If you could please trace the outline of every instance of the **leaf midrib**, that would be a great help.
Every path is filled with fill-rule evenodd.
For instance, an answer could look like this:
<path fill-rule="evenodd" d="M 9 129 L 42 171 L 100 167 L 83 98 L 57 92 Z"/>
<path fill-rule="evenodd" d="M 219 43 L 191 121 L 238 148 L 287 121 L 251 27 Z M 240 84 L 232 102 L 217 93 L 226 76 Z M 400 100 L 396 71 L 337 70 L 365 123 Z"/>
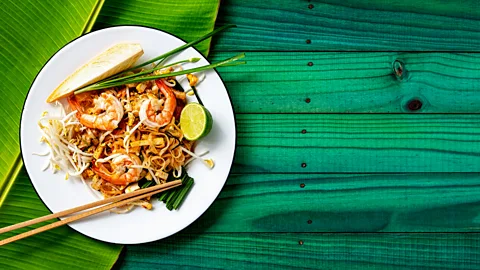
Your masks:
<path fill-rule="evenodd" d="M 0 208 L 1 208 L 6 198 L 18 175 L 22 168 L 23 164 L 20 151 L 19 150 L 15 157 L 15 160 L 6 174 L 4 181 L 0 181 Z M 78 35 L 79 36 L 83 35 L 90 32 L 96 20 L 105 1 L 106 0 L 97 0 L 90 13 L 86 21 L 82 30 Z"/>

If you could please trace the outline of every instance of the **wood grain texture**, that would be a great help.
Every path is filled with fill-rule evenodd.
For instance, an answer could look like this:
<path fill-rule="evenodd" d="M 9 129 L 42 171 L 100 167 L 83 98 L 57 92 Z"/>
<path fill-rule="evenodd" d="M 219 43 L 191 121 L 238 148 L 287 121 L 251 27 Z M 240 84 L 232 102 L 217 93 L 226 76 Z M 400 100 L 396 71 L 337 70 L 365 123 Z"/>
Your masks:
<path fill-rule="evenodd" d="M 122 269 L 191 269 L 195 268 L 216 269 L 397 269 L 478 269 L 480 265 L 480 234 L 301 234 L 297 233 L 283 234 L 183 234 L 170 237 L 164 240 L 142 245 L 128 246 Z M 298 241 L 304 241 L 301 246 Z"/>
<path fill-rule="evenodd" d="M 233 172 L 238 173 L 328 173 L 435 172 L 480 172 L 480 141 L 478 137 L 480 130 L 480 115 L 474 114 L 433 115 L 429 114 L 311 114 L 238 114 L 236 118 L 237 126 L 237 148 Z"/>
<path fill-rule="evenodd" d="M 231 175 L 219 197 L 205 214 L 183 232 L 188 233 L 208 233 L 229 232 L 233 233 L 252 232 L 416 232 L 480 232 L 480 221 L 477 216 L 480 211 L 480 174 L 451 173 L 449 174 L 276 174 Z"/>
<path fill-rule="evenodd" d="M 368 53 L 348 52 L 344 53 L 306 52 L 249 52 L 246 57 L 247 65 L 224 68 L 219 69 L 220 74 L 225 82 L 237 113 L 310 113 L 314 112 L 331 113 L 367 112 L 384 113 L 412 112 L 408 109 L 408 103 L 415 98 L 421 100 L 424 106 L 416 113 L 480 113 L 480 54 L 474 53 Z M 394 74 L 393 64 L 395 60 L 403 61 L 403 74 L 407 74 L 403 80 L 398 80 Z M 233 53 L 215 52 L 209 57 L 214 62 L 230 57 Z M 203 88 L 199 85 L 199 94 Z M 311 102 L 306 103 L 307 97 Z"/>
<path fill-rule="evenodd" d="M 450 1 L 428 0 L 420 2 L 414 0 L 396 1 L 363 1 L 349 0 L 345 1 L 331 0 L 321 1 L 267 0 L 263 1 L 249 0 L 231 0 L 221 5 L 217 24 L 234 23 L 238 28 L 222 34 L 214 44 L 214 50 L 222 51 L 275 50 L 279 51 L 300 50 L 323 50 L 402 51 L 478 51 L 480 47 L 480 14 L 477 0 L 460 0 Z"/>
<path fill-rule="evenodd" d="M 248 65 L 218 69 L 232 97 L 237 116 L 238 145 L 233 173 L 219 197 L 203 216 L 185 230 L 167 239 L 144 245 L 128 246 L 124 260 L 118 264 L 125 269 L 170 269 L 174 268 L 239 269 L 263 268 L 276 269 L 308 268 L 327 269 L 480 269 L 480 233 L 450 234 L 419 232 L 478 232 L 479 196 L 480 191 L 479 164 L 478 116 L 466 113 L 479 113 L 479 55 L 471 53 L 404 53 L 391 51 L 480 51 L 480 14 L 477 1 L 374 1 L 336 0 L 314 1 L 231 0 L 222 2 L 217 24 L 233 23 L 239 26 L 213 39 L 211 60 L 218 60 L 237 51 L 247 51 Z M 419 114 L 341 114 L 346 113 L 411 113 L 404 107 L 414 97 L 424 102 Z M 401 82 L 393 76 L 392 62 L 401 58 L 410 76 Z M 322 52 L 318 51 L 365 51 L 344 53 Z M 427 113 L 465 113 L 457 115 Z M 342 232 L 370 232 L 348 234 Z"/>

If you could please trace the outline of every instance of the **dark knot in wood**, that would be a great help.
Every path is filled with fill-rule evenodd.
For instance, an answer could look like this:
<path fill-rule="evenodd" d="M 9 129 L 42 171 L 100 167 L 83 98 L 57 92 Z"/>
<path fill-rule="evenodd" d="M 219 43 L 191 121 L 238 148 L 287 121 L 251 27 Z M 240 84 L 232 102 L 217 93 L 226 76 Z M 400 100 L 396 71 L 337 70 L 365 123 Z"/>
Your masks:
<path fill-rule="evenodd" d="M 410 101 L 409 101 L 407 105 L 407 108 L 412 111 L 416 111 L 422 108 L 423 102 L 418 99 L 414 99 Z"/>

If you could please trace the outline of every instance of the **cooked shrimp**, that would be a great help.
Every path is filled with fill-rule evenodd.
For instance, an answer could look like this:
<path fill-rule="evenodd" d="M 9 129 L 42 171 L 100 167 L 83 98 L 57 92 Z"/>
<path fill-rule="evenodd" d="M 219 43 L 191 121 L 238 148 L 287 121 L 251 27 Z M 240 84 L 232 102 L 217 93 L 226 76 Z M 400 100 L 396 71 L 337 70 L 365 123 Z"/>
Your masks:
<path fill-rule="evenodd" d="M 81 124 L 89 128 L 104 130 L 112 130 L 116 129 L 124 114 L 123 106 L 119 100 L 112 93 L 104 92 L 99 95 L 92 96 L 91 94 L 87 93 L 74 96 L 68 99 L 68 101 L 71 107 L 78 111 L 76 115 Z M 88 109 L 84 104 L 86 103 L 94 106 Z"/>
<path fill-rule="evenodd" d="M 141 160 L 136 155 L 130 154 L 123 154 L 116 157 L 109 161 L 111 171 L 102 163 L 93 162 L 92 169 L 98 175 L 103 179 L 113 184 L 118 185 L 124 186 L 130 184 L 128 183 L 136 182 L 140 179 L 140 175 L 143 169 L 139 168 L 132 168 L 128 166 L 133 165 L 141 165 Z"/>
<path fill-rule="evenodd" d="M 143 102 L 139 112 L 140 120 L 144 122 L 147 126 L 154 127 L 161 127 L 166 125 L 170 123 L 174 113 L 177 104 L 175 95 L 172 89 L 166 85 L 163 81 L 159 79 L 156 83 L 161 92 L 165 97 L 165 101 L 163 105 L 163 110 L 160 110 L 162 104 L 159 99 L 148 99 Z"/>

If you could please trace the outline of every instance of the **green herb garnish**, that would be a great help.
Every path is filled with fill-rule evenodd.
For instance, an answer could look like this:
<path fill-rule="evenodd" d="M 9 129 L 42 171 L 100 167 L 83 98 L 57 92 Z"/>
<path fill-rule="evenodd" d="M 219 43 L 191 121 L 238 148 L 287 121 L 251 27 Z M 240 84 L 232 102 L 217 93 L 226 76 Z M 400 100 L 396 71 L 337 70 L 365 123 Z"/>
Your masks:
<path fill-rule="evenodd" d="M 158 79 L 163 78 L 170 77 L 192 73 L 215 68 L 223 66 L 233 66 L 247 63 L 244 61 L 236 61 L 246 56 L 242 53 L 238 55 L 212 64 L 194 68 L 175 72 L 157 75 L 139 77 L 125 78 L 127 79 L 121 78 L 115 79 L 110 81 L 106 81 L 90 85 L 74 92 L 75 94 L 79 94 L 85 92 L 102 89 L 128 84 Z"/>
<path fill-rule="evenodd" d="M 195 58 L 184 60 L 165 66 L 160 66 L 162 62 L 166 60 L 169 57 L 194 45 L 214 35 L 219 32 L 235 26 L 230 24 L 221 27 L 203 36 L 196 40 L 183 45 L 168 52 L 126 70 L 121 73 L 112 76 L 101 81 L 82 88 L 73 93 L 78 94 L 85 92 L 102 89 L 133 83 L 137 83 L 145 81 L 187 74 L 220 67 L 240 65 L 247 63 L 244 61 L 237 61 L 246 55 L 243 53 L 216 63 L 186 70 L 164 74 L 149 76 L 142 76 L 151 73 L 154 71 L 178 64 L 189 62 L 197 62 L 200 58 Z M 125 73 L 155 62 L 161 60 L 155 67 L 132 75 L 122 76 Z"/>
<path fill-rule="evenodd" d="M 236 27 L 236 25 L 230 24 L 221 27 L 191 42 L 185 44 L 164 54 L 149 60 L 145 62 L 131 68 L 125 71 L 130 71 L 154 62 L 165 59 L 170 56 L 184 50 L 185 49 L 197 44 L 202 41 L 222 31 L 232 27 Z"/>
<path fill-rule="evenodd" d="M 193 186 L 194 182 L 193 178 L 189 177 L 184 168 L 183 171 L 184 172 L 180 178 L 172 178 L 171 181 L 181 179 L 182 181 L 182 185 L 178 187 L 164 192 L 160 195 L 158 199 L 166 204 L 166 207 L 169 211 L 178 209 L 181 205 L 192 186 Z"/>
<path fill-rule="evenodd" d="M 154 185 L 156 183 L 153 181 L 144 181 L 146 182 L 142 184 L 141 187 L 142 189 L 147 188 Z"/>
<path fill-rule="evenodd" d="M 183 183 L 179 192 L 179 196 L 177 197 L 173 203 L 173 209 L 178 209 L 181 204 L 193 185 L 194 181 L 193 182 L 193 178 L 189 177 L 186 183 L 183 185 Z"/>

